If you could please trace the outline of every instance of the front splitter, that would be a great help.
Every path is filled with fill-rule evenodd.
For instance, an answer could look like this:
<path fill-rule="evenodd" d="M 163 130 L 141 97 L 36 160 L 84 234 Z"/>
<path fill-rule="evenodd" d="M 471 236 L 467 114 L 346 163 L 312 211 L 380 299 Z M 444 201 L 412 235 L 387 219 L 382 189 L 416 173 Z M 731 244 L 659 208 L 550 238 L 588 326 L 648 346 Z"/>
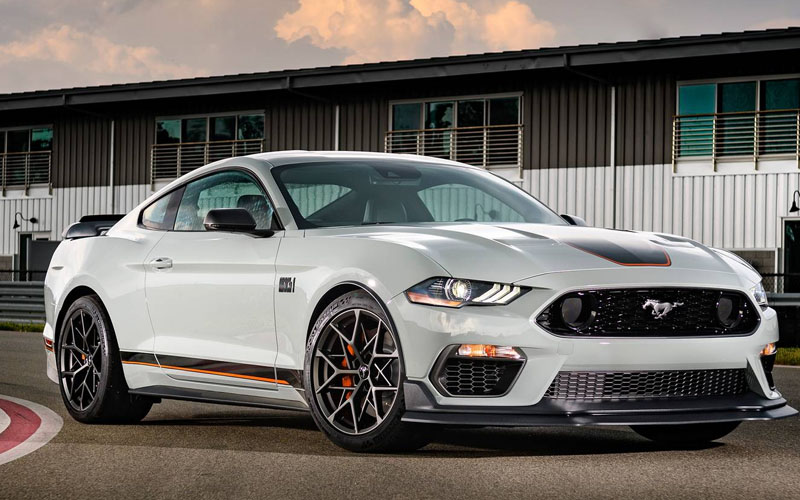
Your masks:
<path fill-rule="evenodd" d="M 425 385 L 408 380 L 404 385 L 406 408 L 402 421 L 417 423 L 468 426 L 504 426 L 508 427 L 541 426 L 628 425 L 684 424 L 781 419 L 799 414 L 783 398 L 767 399 L 751 392 L 735 397 L 660 399 L 625 401 L 572 401 L 544 400 L 532 406 L 520 407 L 454 406 L 437 404 Z"/>

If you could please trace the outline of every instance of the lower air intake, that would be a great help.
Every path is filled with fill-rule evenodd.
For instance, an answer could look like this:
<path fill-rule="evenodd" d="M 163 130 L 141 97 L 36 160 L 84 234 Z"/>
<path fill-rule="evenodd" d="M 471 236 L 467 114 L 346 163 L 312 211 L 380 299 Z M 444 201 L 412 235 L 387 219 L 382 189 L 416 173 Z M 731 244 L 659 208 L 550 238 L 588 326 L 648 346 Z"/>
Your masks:
<path fill-rule="evenodd" d="M 439 369 L 436 377 L 439 387 L 443 389 L 446 394 L 453 396 L 498 396 L 507 392 L 515 379 L 523 363 L 519 361 L 473 359 L 457 357 L 451 357 L 444 360 Z"/>
<path fill-rule="evenodd" d="M 660 371 L 592 372 L 569 371 L 559 372 L 545 394 L 545 398 L 564 400 L 635 400 L 724 396 L 741 395 L 747 390 L 746 369 L 719 369 L 717 370 Z"/>

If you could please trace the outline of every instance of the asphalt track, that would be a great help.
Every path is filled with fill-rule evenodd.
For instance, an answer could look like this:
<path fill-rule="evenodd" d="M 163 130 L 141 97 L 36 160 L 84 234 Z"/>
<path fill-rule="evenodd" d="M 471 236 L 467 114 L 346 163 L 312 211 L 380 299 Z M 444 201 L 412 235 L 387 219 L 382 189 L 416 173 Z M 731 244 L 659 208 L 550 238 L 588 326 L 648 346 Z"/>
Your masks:
<path fill-rule="evenodd" d="M 63 418 L 62 430 L 43 446 L 0 467 L 0 498 L 71 499 L 185 498 L 196 499 L 235 498 L 504 498 L 737 498 L 800 498 L 800 418 L 743 424 L 735 433 L 706 448 L 690 450 L 670 449 L 654 445 L 625 428 L 569 428 L 442 430 L 435 441 L 417 453 L 401 455 L 357 455 L 343 451 L 328 442 L 305 414 L 168 401 L 156 406 L 142 424 L 131 426 L 90 426 L 76 423 L 66 413 L 56 387 L 44 375 L 45 356 L 40 334 L 0 332 L 0 395 L 45 405 Z M 791 404 L 800 405 L 800 368 L 777 368 L 777 384 Z"/>

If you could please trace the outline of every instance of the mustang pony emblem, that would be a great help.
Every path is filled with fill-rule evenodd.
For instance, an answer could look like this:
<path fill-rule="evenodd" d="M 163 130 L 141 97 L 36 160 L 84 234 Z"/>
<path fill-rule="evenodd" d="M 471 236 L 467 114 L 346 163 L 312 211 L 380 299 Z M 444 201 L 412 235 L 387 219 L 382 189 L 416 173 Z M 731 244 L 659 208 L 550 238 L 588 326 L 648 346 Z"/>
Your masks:
<path fill-rule="evenodd" d="M 683 306 L 683 302 L 677 302 L 673 303 L 669 302 L 662 302 L 655 300 L 651 299 L 647 299 L 643 305 L 643 309 L 647 310 L 648 308 L 652 308 L 652 314 L 656 319 L 660 319 L 664 317 L 671 311 L 677 307 Z"/>

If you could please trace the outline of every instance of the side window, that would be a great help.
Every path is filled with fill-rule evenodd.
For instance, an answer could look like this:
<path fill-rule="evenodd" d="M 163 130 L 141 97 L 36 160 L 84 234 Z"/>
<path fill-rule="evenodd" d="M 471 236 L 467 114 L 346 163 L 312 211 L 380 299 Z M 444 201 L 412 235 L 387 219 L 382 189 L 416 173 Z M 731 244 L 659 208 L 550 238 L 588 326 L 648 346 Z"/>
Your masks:
<path fill-rule="evenodd" d="M 274 211 L 265 193 L 252 177 L 242 172 L 234 171 L 229 171 L 211 175 L 187 184 L 177 212 L 174 230 L 179 231 L 201 231 L 205 230 L 203 223 L 206 214 L 213 209 L 238 208 L 246 209 L 253 217 L 257 224 L 256 229 L 273 229 Z"/>
<path fill-rule="evenodd" d="M 525 222 L 524 217 L 507 205 L 489 194 L 477 188 L 461 184 L 445 184 L 424 189 L 418 192 L 419 197 L 432 216 L 435 222 L 474 221 L 479 222 L 490 222 L 498 220 L 510 222 Z"/>
<path fill-rule="evenodd" d="M 140 221 L 141 225 L 149 229 L 166 230 L 172 230 L 175 219 L 175 212 L 183 189 L 178 189 L 162 197 L 149 205 L 142 211 Z"/>

